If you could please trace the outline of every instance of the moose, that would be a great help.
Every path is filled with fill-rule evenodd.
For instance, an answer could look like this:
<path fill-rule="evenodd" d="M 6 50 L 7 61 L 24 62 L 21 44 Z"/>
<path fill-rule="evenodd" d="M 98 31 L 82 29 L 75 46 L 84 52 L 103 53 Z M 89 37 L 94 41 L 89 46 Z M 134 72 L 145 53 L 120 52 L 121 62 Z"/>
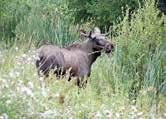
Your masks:
<path fill-rule="evenodd" d="M 80 35 L 85 37 L 88 38 L 86 42 L 73 44 L 72 45 L 65 48 L 61 48 L 57 46 L 53 45 L 44 45 L 37 49 L 37 53 L 39 58 L 36 62 L 36 65 L 39 76 L 41 73 L 46 77 L 50 76 L 49 75 L 50 70 L 52 69 L 54 73 L 57 77 L 62 76 L 64 76 L 69 69 L 69 77 L 68 81 L 70 81 L 72 77 L 76 77 L 77 81 L 76 82 L 77 86 L 80 87 L 82 86 L 82 82 L 85 78 L 90 76 L 91 72 L 91 69 L 92 65 L 101 54 L 103 52 L 108 53 L 106 54 L 113 52 L 114 50 L 114 45 L 110 42 L 106 40 L 106 35 L 108 35 L 108 33 L 104 34 L 102 34 L 99 28 L 95 27 L 93 31 L 87 32 L 83 30 L 80 30 Z M 87 79 L 85 82 L 87 83 Z"/>

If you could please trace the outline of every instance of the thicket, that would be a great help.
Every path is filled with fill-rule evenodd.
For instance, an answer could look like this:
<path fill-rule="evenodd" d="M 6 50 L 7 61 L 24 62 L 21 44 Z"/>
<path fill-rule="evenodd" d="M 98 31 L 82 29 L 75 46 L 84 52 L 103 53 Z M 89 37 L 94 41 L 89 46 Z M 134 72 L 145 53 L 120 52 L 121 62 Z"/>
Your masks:
<path fill-rule="evenodd" d="M 19 39 L 18 35 L 25 34 L 25 37 L 30 36 L 34 37 L 29 39 L 35 39 L 37 47 L 41 42 L 45 42 L 56 43 L 63 45 L 67 44 L 75 39 L 78 39 L 77 35 L 77 28 L 75 32 L 70 30 L 75 28 L 77 24 L 83 24 L 87 23 L 91 25 L 96 25 L 104 29 L 113 24 L 112 23 L 116 21 L 120 21 L 120 17 L 121 18 L 125 17 L 122 14 L 122 10 L 124 11 L 128 6 L 131 12 L 137 9 L 140 3 L 144 3 L 142 1 L 134 0 L 111 0 L 113 1 L 107 0 L 102 1 L 92 0 L 86 0 L 82 1 L 76 0 L 56 0 L 58 1 L 52 0 L 42 0 L 44 1 L 36 0 L 31 1 L 29 0 L 2 0 L 0 8 L 1 13 L 0 16 L 0 40 L 5 40 L 7 43 Z M 61 41 L 61 43 L 58 42 Z"/>
<path fill-rule="evenodd" d="M 166 75 L 165 73 L 166 69 L 166 46 L 165 42 L 166 34 L 166 29 L 165 25 L 166 21 L 166 17 L 164 15 L 160 17 L 158 17 L 159 13 L 159 11 L 156 4 L 154 0 L 148 0 L 144 5 L 144 6 L 139 8 L 136 12 L 129 16 L 129 10 L 127 10 L 126 14 L 123 20 L 117 27 L 117 37 L 113 37 L 116 41 L 117 45 L 116 55 L 115 66 L 116 73 L 118 73 L 120 77 L 119 79 L 123 85 L 125 81 L 128 85 L 129 98 L 136 100 L 136 98 L 139 94 L 142 89 L 147 91 L 149 96 L 152 96 L 152 100 L 157 99 L 158 100 L 160 92 L 161 93 L 165 95 L 166 93 L 166 81 L 165 83 Z"/>
<path fill-rule="evenodd" d="M 83 23 L 91 21 L 93 22 L 93 24 L 97 25 L 103 29 L 106 27 L 108 29 L 109 26 L 113 24 L 113 22 L 120 22 L 123 17 L 124 17 L 122 11 L 124 11 L 128 8 L 130 8 L 130 14 L 136 10 L 139 9 L 137 8 L 143 4 L 143 0 L 86 0 L 82 1 L 78 0 L 69 0 L 69 8 L 73 10 L 75 19 L 75 23 Z"/>

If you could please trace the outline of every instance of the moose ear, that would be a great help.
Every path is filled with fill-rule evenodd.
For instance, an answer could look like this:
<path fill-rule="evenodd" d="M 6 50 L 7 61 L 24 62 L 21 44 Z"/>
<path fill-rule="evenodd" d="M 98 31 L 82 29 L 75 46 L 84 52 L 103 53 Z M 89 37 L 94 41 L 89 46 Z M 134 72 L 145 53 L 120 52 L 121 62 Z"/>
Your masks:
<path fill-rule="evenodd" d="M 89 37 L 90 39 L 94 39 L 96 37 L 96 33 L 95 35 L 91 30 L 89 33 Z"/>
<path fill-rule="evenodd" d="M 85 37 L 89 37 L 89 33 L 85 32 L 87 31 L 81 30 L 80 31 L 80 35 Z"/>
<path fill-rule="evenodd" d="M 94 33 L 97 34 L 101 34 L 101 31 L 99 27 L 95 27 L 94 29 Z"/>

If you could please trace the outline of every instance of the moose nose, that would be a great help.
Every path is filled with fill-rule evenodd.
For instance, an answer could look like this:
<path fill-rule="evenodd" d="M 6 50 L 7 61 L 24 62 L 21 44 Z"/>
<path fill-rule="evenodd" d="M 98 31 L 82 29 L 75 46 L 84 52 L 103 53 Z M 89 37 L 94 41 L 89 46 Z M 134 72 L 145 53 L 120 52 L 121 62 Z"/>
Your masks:
<path fill-rule="evenodd" d="M 114 45 L 109 43 L 109 44 L 106 45 L 106 47 L 105 52 L 108 53 L 115 51 L 114 50 Z"/>

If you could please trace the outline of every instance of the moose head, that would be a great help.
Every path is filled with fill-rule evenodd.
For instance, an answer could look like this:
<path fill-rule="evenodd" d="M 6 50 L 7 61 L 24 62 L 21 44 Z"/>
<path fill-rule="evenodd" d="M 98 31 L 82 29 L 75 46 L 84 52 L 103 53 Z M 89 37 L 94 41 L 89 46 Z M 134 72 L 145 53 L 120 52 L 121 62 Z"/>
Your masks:
<path fill-rule="evenodd" d="M 109 53 L 113 51 L 114 50 L 114 46 L 111 42 L 106 40 L 107 38 L 106 36 L 110 33 L 102 34 L 100 29 L 97 27 L 95 27 L 93 31 L 87 32 L 83 30 L 80 30 L 81 37 L 82 36 L 89 38 L 89 40 L 92 44 L 93 50 L 96 51 L 100 51 L 104 50 L 106 52 L 104 53 Z"/>

